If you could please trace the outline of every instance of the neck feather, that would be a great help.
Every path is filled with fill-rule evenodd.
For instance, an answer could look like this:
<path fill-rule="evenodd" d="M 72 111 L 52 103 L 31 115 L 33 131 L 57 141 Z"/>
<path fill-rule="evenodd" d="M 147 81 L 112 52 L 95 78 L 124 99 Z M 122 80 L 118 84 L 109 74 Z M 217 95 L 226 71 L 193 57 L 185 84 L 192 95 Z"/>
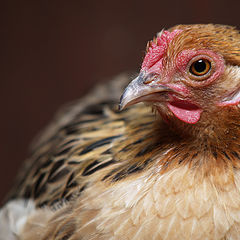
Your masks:
<path fill-rule="evenodd" d="M 232 107 L 227 107 L 220 110 L 222 111 L 217 110 L 213 112 L 204 112 L 200 121 L 196 124 L 187 124 L 175 119 L 168 123 L 169 128 L 173 135 L 172 141 L 174 146 L 168 153 L 166 159 L 163 158 L 162 164 L 167 166 L 167 168 L 177 166 L 175 165 L 184 163 L 195 168 L 198 167 L 204 167 L 205 173 L 211 171 L 212 168 L 219 169 L 236 168 L 240 167 L 240 114 L 240 110 L 238 106 L 234 106 Z"/>

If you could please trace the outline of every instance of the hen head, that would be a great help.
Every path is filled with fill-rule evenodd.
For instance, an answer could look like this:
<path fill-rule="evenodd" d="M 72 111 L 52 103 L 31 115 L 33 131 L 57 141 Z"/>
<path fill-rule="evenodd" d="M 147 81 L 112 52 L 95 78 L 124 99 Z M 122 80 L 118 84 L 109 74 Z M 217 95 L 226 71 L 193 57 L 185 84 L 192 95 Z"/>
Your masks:
<path fill-rule="evenodd" d="M 210 24 L 204 25 L 179 25 L 172 28 L 167 31 L 161 31 L 152 41 L 148 43 L 145 57 L 143 61 L 140 73 L 127 87 L 121 98 L 120 105 L 120 109 L 139 102 L 146 102 L 152 105 L 163 118 L 167 121 L 181 122 L 188 125 L 208 123 L 209 118 L 217 115 L 217 113 L 226 111 L 229 109 L 239 111 L 238 105 L 240 101 L 240 34 L 234 27 Z"/>

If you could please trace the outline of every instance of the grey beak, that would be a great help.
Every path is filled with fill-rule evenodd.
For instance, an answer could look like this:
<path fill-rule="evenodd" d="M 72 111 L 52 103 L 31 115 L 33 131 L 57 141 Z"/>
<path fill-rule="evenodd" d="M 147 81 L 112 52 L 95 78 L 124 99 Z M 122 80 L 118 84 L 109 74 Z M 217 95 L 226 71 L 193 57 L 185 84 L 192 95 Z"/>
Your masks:
<path fill-rule="evenodd" d="M 143 73 L 145 72 L 141 72 L 138 77 L 133 80 L 130 83 L 126 88 L 120 99 L 119 109 L 121 110 L 128 106 L 141 102 L 152 102 L 157 101 L 159 100 L 159 96 L 162 95 L 162 92 L 173 91 L 170 88 L 162 84 L 147 81 L 150 78 Z"/>

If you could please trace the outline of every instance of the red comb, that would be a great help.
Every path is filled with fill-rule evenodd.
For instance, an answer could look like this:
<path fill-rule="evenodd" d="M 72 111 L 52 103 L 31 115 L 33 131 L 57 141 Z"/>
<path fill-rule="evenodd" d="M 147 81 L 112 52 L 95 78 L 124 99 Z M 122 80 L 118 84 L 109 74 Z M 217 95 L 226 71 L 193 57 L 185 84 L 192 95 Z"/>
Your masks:
<path fill-rule="evenodd" d="M 167 31 L 163 31 L 160 36 L 158 36 L 155 42 L 151 41 L 150 44 L 150 46 L 146 55 L 143 61 L 142 65 L 141 70 L 147 70 L 150 68 L 157 62 L 162 58 L 167 49 L 168 45 L 173 39 L 175 36 L 181 32 L 181 30 L 175 30 L 171 32 Z"/>

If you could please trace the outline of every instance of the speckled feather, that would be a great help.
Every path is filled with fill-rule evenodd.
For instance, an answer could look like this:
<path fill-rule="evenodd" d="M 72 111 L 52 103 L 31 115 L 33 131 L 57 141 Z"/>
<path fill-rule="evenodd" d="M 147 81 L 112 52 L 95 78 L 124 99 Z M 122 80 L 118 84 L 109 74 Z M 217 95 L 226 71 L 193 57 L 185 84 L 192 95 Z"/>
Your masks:
<path fill-rule="evenodd" d="M 211 108 L 203 113 L 200 123 L 191 125 L 174 118 L 174 124 L 163 121 L 153 108 L 143 104 L 135 105 L 118 112 L 117 100 L 129 80 L 127 76 L 121 75 L 108 86 L 98 88 L 86 97 L 66 108 L 57 116 L 55 120 L 35 142 L 32 153 L 17 180 L 17 185 L 9 195 L 10 199 L 22 198 L 33 199 L 37 207 L 29 217 L 19 237 L 21 240 L 38 239 L 72 240 L 127 239 L 141 240 L 150 239 L 184 239 L 235 240 L 240 239 L 240 132 L 239 106 L 233 106 L 217 112 Z M 171 51 L 181 51 L 180 45 L 206 47 L 202 37 L 215 43 L 211 45 L 215 51 L 220 41 L 224 41 L 235 46 L 220 50 L 227 64 L 239 65 L 239 34 L 233 28 L 209 25 L 185 26 L 180 25 L 172 29 L 186 29 L 187 40 L 180 34 L 167 54 L 173 57 Z M 223 37 L 218 41 L 211 37 L 213 33 Z M 232 42 L 222 33 L 230 31 Z M 200 31 L 199 39 L 192 43 L 193 38 Z M 232 85 L 239 85 L 239 79 L 233 79 Z M 172 115 L 166 117 L 172 119 Z"/>

